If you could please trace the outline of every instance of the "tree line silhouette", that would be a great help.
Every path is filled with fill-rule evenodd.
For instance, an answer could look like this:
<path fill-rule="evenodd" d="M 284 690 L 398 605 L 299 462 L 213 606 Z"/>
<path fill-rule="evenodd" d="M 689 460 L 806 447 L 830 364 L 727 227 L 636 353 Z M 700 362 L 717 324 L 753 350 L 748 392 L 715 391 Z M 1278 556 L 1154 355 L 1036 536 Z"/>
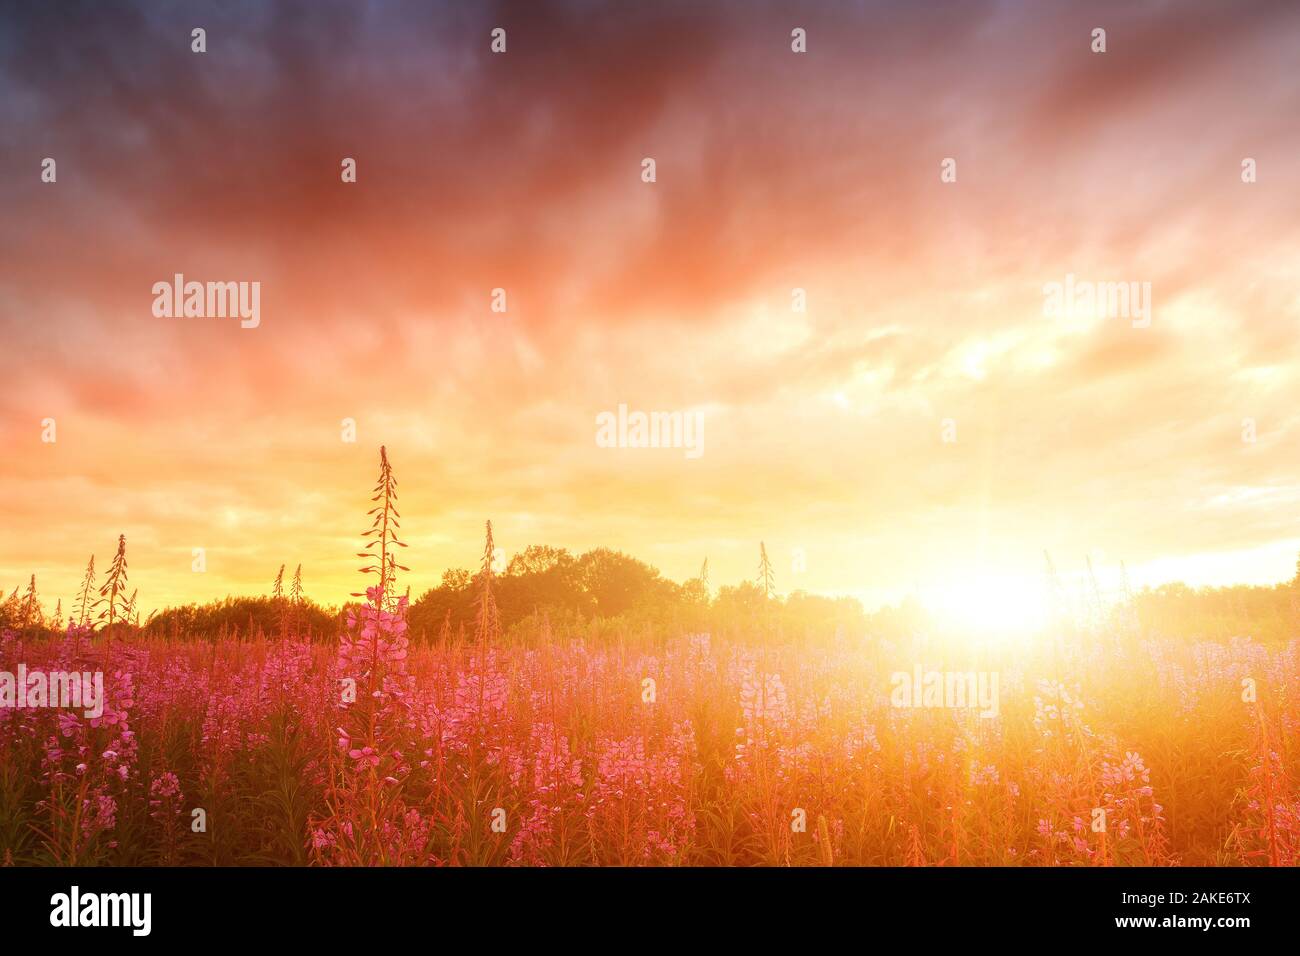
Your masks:
<path fill-rule="evenodd" d="M 854 598 L 821 596 L 797 590 L 782 598 L 764 542 L 759 541 L 756 579 L 711 590 L 707 557 L 698 576 L 679 583 L 663 577 L 655 567 L 619 551 L 601 546 L 576 556 L 563 548 L 531 544 L 500 569 L 489 521 L 479 570 L 446 569 L 439 584 L 413 599 L 399 595 L 398 573 L 410 570 L 395 559 L 401 542 L 396 480 L 385 449 L 381 446 L 379 473 L 372 492 L 366 543 L 357 556 L 370 562 L 358 570 L 376 579 L 368 594 L 354 593 L 351 597 L 377 601 L 382 610 L 405 614 L 410 638 L 416 643 L 465 639 L 526 640 L 565 632 L 654 635 L 662 639 L 701 631 L 750 635 L 906 637 L 938 627 L 915 598 L 868 614 Z M 23 594 L 18 586 L 0 605 L 0 628 L 17 633 L 56 635 L 70 625 L 109 634 L 125 629 L 159 637 L 212 639 L 265 636 L 317 640 L 336 640 L 354 603 L 334 610 L 305 598 L 300 564 L 287 587 L 282 564 L 267 597 L 228 597 L 219 601 L 168 608 L 140 622 L 135 589 L 127 596 L 126 538 L 119 536 L 116 554 L 99 588 L 95 585 L 94 555 L 65 622 L 61 599 L 52 614 L 43 608 L 34 573 Z M 1288 640 L 1300 630 L 1300 559 L 1293 580 L 1270 587 L 1242 585 L 1196 589 L 1177 583 L 1130 594 L 1125 571 L 1121 600 L 1105 605 L 1089 562 L 1091 589 L 1073 608 L 1049 557 L 1045 559 L 1053 609 L 1050 628 L 1113 631 L 1129 637 L 1153 636 L 1221 640 L 1244 635 L 1262 640 Z"/>
<path fill-rule="evenodd" d="M 527 640 L 542 634 L 646 632 L 667 635 L 698 632 L 768 632 L 792 635 L 868 635 L 895 639 L 934 626 L 923 606 L 912 599 L 868 613 L 856 599 L 827 597 L 796 591 L 783 597 L 758 579 L 710 589 L 706 572 L 680 583 L 664 577 L 654 566 L 605 546 L 577 555 L 550 545 L 533 545 L 514 555 L 491 581 L 500 635 L 507 641 Z M 1271 586 L 1190 587 L 1179 582 L 1134 592 L 1128 621 L 1143 635 L 1218 640 L 1244 635 L 1263 641 L 1288 640 L 1300 632 L 1300 572 L 1294 580 Z M 264 596 L 242 596 L 166 608 L 142 623 L 128 615 L 113 625 L 161 637 L 212 639 L 280 635 L 313 640 L 334 640 L 349 608 L 324 606 L 303 596 L 299 575 L 297 586 Z M 454 568 L 443 572 L 440 583 L 412 600 L 408 612 L 409 634 L 416 644 L 474 635 L 483 572 Z M 59 632 L 79 614 L 76 598 L 66 619 L 61 600 L 52 611 L 43 605 L 32 581 L 24 588 L 16 587 L 0 604 L 0 627 L 33 635 Z M 1117 612 L 1103 626 L 1122 626 Z"/>

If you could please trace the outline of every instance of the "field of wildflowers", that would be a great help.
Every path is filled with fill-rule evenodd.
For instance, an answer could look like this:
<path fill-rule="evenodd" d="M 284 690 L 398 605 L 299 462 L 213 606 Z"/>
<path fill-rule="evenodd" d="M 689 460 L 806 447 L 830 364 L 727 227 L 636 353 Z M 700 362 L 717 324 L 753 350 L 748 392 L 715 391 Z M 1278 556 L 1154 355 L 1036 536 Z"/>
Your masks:
<path fill-rule="evenodd" d="M 130 619 L 124 539 L 102 588 L 92 624 L 90 573 L 73 621 L 61 635 L 0 630 L 0 664 L 30 671 L 103 673 L 104 693 L 98 713 L 51 707 L 0 707 L 0 861 L 7 865 L 523 865 L 924 866 L 1295 865 L 1300 857 L 1300 643 L 1159 641 L 1120 629 L 1071 629 L 1018 644 L 774 633 L 756 617 L 752 634 L 609 634 L 578 628 L 502 638 L 493 592 L 493 540 L 488 524 L 474 633 L 449 631 L 412 647 L 406 598 L 396 588 L 399 517 L 391 468 L 383 452 L 362 571 L 374 578 L 335 640 L 303 640 L 290 632 L 210 640 L 146 632 Z M 995 709 L 897 693 L 897 677 L 919 669 L 998 675 Z"/>
<path fill-rule="evenodd" d="M 107 706 L 99 719 L 51 709 L 0 710 L 0 855 L 13 864 L 710 865 L 1011 865 L 1294 864 L 1300 851 L 1300 782 L 1295 771 L 1297 645 L 1269 648 L 1249 642 L 1179 646 L 1055 645 L 1028 659 L 979 661 L 1003 674 L 1000 714 L 991 720 L 969 710 L 899 708 L 891 705 L 888 675 L 921 650 L 843 640 L 831 646 L 755 646 L 693 635 L 649 647 L 594 647 L 577 635 L 507 649 L 466 640 L 409 649 L 400 613 L 371 606 L 340 646 L 269 640 L 244 642 L 88 641 L 73 628 L 63 642 L 29 644 L 5 633 L 0 656 L 49 669 L 105 667 Z M 1258 682 L 1258 700 L 1241 701 L 1244 678 Z M 1092 827 L 1096 807 L 1107 813 L 1103 832 Z"/>

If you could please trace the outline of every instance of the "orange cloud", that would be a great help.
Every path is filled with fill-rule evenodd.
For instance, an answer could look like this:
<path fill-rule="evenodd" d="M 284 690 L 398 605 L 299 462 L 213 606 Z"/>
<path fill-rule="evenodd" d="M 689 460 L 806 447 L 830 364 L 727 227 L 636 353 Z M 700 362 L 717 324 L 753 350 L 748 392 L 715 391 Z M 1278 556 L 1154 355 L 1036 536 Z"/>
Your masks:
<path fill-rule="evenodd" d="M 791 11 L 777 4 L 676 4 L 598 11 L 584 4 L 347 4 L 296 9 L 238 5 L 207 12 L 210 53 L 190 54 L 185 6 L 24 10 L 0 34 L 5 138 L 0 223 L 0 453 L 0 584 L 36 572 L 54 593 L 71 594 L 86 556 L 126 533 L 144 607 L 265 588 L 281 562 L 303 563 L 310 593 L 334 602 L 354 588 L 353 560 L 379 443 L 388 444 L 401 484 L 415 590 L 474 560 L 485 516 L 508 551 L 538 542 L 623 548 L 685 578 L 708 554 L 716 582 L 752 577 L 758 538 L 778 555 L 804 549 L 808 569 L 779 586 L 856 594 L 873 603 L 973 567 L 1035 572 L 1044 547 L 1068 561 L 1100 549 L 1150 581 L 1171 573 L 1269 581 L 1286 575 L 1297 534 L 1277 515 L 1296 495 L 1295 298 L 1297 145 L 1286 70 L 1300 27 L 1294 6 L 1114 4 L 1083 14 L 1053 4 L 858 5 L 800 13 L 810 52 L 790 54 Z M 595 417 L 618 406 L 705 411 L 705 455 L 596 447 Z M 198 280 L 261 281 L 263 324 L 152 317 L 150 286 L 179 272 Z M 1152 283 L 1153 323 L 1045 316 L 1043 286 L 1065 277 Z M 1107 23 L 1110 52 L 1088 52 L 1092 21 Z M 488 53 L 487 30 L 507 27 L 509 53 Z M 42 157 L 58 157 L 58 184 L 39 182 Z M 1259 159 L 1259 182 L 1240 182 L 1242 157 Z M 342 157 L 357 158 L 358 183 L 340 183 Z M 957 159 L 957 183 L 939 182 L 943 158 Z M 194 547 L 209 555 L 204 577 L 189 570 Z M 644 156 L 659 164 L 654 185 L 639 180 Z M 357 421 L 357 444 L 339 440 L 343 418 Z M 507 290 L 508 312 L 490 311 L 492 289 Z M 41 442 L 42 419 L 57 420 L 58 442 Z M 806 290 L 807 311 L 792 311 L 792 289 Z"/>

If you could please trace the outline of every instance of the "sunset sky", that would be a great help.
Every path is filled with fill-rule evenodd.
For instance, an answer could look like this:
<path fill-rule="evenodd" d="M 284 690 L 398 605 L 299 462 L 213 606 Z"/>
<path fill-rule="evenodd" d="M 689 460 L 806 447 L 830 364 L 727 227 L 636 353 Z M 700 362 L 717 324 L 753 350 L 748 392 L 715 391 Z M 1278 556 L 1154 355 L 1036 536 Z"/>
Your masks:
<path fill-rule="evenodd" d="M 1109 587 L 1123 558 L 1135 584 L 1272 582 L 1291 577 L 1300 543 L 1300 70 L 1300 4 L 1285 2 L 735 3 L 34 3 L 5 11 L 0 36 L 0 585 L 7 593 L 34 571 L 43 594 L 69 601 L 91 552 L 102 570 L 122 532 L 142 608 L 267 590 L 280 564 L 303 564 L 308 595 L 336 605 L 360 585 L 356 558 L 382 443 L 398 476 L 413 594 L 437 583 L 445 567 L 475 564 L 488 518 L 507 554 L 533 543 L 622 549 L 683 580 L 709 558 L 713 586 L 754 578 L 760 538 L 774 557 L 778 589 L 854 594 L 869 607 L 955 582 L 1038 580 L 1044 549 L 1069 573 L 1089 554 Z M 152 285 L 186 279 L 261 282 L 261 325 L 245 330 L 235 318 L 155 318 Z M 703 411 L 703 451 L 598 448 L 596 415 L 619 408 Z M 1043 286 L 1066 279 L 1151 283 L 1150 327 L 1120 317 L 1045 316 Z M 343 157 L 357 159 L 357 183 L 340 182 Z M 489 32 L 507 30 L 507 53 L 491 53 Z M 192 28 L 207 30 L 207 53 L 191 53 Z M 1090 51 L 1092 28 L 1107 29 L 1107 52 Z M 793 28 L 807 29 L 807 53 L 791 52 Z M 492 289 L 506 289 L 508 312 L 491 311 Z M 57 160 L 57 182 L 41 182 L 43 158 Z M 207 572 L 190 571 L 195 547 L 206 548 Z M 941 182 L 943 159 L 956 159 L 957 182 Z M 341 440 L 342 419 L 356 420 L 356 443 Z M 792 289 L 806 289 L 807 312 L 792 310 Z M 1256 160 L 1258 182 L 1241 181 L 1246 157 Z M 656 160 L 656 182 L 641 181 L 645 157 Z"/>

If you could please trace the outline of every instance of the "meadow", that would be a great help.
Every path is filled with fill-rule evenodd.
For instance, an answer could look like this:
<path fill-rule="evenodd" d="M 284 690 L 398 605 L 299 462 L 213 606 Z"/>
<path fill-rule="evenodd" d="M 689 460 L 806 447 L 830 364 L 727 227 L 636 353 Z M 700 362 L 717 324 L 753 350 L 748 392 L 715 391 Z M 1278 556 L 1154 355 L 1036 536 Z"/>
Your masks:
<path fill-rule="evenodd" d="M 384 455 L 360 569 L 372 582 L 346 612 L 337 633 L 306 637 L 296 625 L 302 603 L 276 584 L 279 629 L 203 637 L 140 625 L 126 591 L 125 541 L 98 588 L 90 571 L 71 622 L 60 632 L 28 627 L 34 596 L 19 623 L 0 629 L 0 670 L 103 672 L 105 705 L 96 717 L 71 708 L 0 708 L 0 862 L 6 865 L 368 865 L 972 866 L 1295 865 L 1300 852 L 1299 641 L 1194 641 L 1146 636 L 1122 614 L 1095 626 L 1060 625 L 1021 641 L 972 641 L 956 635 L 789 631 L 779 626 L 766 566 L 748 625 L 711 634 L 535 621 L 502 631 L 490 523 L 481 568 L 469 586 L 476 604 L 472 629 L 449 624 L 412 642 L 409 599 L 399 595 L 397 487 Z M 979 675 L 996 702 L 899 690 L 899 675 Z"/>
<path fill-rule="evenodd" d="M 843 640 L 830 646 L 758 646 L 691 635 L 653 646 L 593 646 L 578 634 L 507 648 L 455 640 L 410 651 L 398 619 L 374 610 L 370 646 L 267 639 L 223 643 L 163 640 L 26 643 L 6 633 L 0 657 L 50 669 L 106 666 L 108 708 L 99 720 L 50 708 L 0 711 L 0 854 L 6 864 L 715 865 L 1294 865 L 1300 845 L 1300 782 L 1295 771 L 1297 645 L 1055 643 L 1035 655 L 986 653 L 975 665 L 1000 672 L 1000 713 L 991 719 L 969 709 L 895 707 L 888 675 L 917 658 L 944 664 L 933 649 Z M 1257 684 L 1257 701 L 1242 701 L 1244 679 Z M 346 702 L 349 679 L 360 672 L 356 701 Z M 1096 808 L 1105 809 L 1105 830 L 1093 828 Z"/>

